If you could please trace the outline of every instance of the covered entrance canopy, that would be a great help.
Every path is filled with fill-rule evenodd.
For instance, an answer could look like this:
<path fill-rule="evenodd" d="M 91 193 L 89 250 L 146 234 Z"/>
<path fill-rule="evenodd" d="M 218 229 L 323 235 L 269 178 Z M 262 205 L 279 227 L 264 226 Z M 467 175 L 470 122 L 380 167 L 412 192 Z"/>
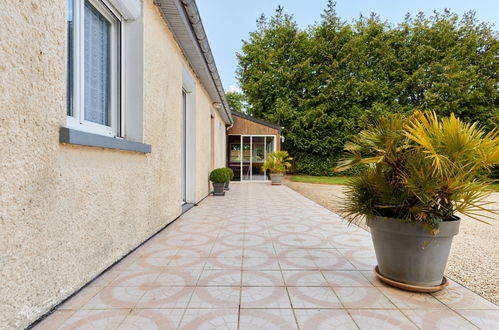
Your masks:
<path fill-rule="evenodd" d="M 248 115 L 233 111 L 232 113 L 234 121 L 234 125 L 228 130 L 227 145 L 227 166 L 233 169 L 235 175 L 233 180 L 238 181 L 264 181 L 268 180 L 268 173 L 262 170 L 262 166 L 267 159 L 267 155 L 272 152 L 281 148 L 281 134 L 282 127 L 252 117 Z"/>

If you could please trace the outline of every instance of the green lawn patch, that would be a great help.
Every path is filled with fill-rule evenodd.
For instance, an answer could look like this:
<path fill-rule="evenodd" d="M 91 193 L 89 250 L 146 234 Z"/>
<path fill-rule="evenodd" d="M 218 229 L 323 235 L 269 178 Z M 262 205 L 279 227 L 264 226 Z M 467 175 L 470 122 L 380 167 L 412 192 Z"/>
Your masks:
<path fill-rule="evenodd" d="M 343 176 L 336 176 L 332 177 L 328 176 L 316 176 L 296 175 L 291 176 L 291 180 L 296 182 L 313 183 L 329 184 L 344 185 L 348 181 L 349 177 Z"/>
<path fill-rule="evenodd" d="M 345 185 L 350 177 L 344 176 L 317 176 L 297 175 L 291 176 L 291 181 L 297 182 L 310 183 L 330 184 L 341 185 Z M 488 189 L 499 193 L 499 183 L 495 183 L 488 186 Z"/>

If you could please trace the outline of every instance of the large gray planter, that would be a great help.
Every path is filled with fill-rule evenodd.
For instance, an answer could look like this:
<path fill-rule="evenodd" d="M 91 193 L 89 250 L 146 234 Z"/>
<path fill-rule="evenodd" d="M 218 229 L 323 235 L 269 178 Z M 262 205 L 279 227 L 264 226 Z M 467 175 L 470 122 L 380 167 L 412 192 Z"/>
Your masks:
<path fill-rule="evenodd" d="M 231 181 L 226 181 L 228 182 L 225 182 L 224 186 L 224 190 L 230 190 L 229 186 L 230 182 Z"/>
<path fill-rule="evenodd" d="M 273 185 L 281 185 L 284 175 L 283 173 L 270 173 L 271 183 Z"/>
<path fill-rule="evenodd" d="M 378 217 L 367 218 L 367 224 L 370 228 L 378 265 L 378 270 L 381 275 L 393 280 L 411 285 L 429 287 L 441 285 L 452 242 L 453 236 L 459 232 L 460 219 L 440 223 L 438 235 L 434 235 L 421 224 L 404 223 L 397 220 Z"/>
<path fill-rule="evenodd" d="M 213 184 L 214 192 L 212 193 L 216 196 L 221 196 L 225 195 L 224 189 L 225 185 L 225 182 L 218 183 L 216 182 L 211 183 Z"/>

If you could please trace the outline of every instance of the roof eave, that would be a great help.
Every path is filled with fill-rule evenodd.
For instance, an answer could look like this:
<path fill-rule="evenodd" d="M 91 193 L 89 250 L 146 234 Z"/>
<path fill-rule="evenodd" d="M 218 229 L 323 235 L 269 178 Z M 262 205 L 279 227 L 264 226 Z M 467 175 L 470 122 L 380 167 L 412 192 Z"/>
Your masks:
<path fill-rule="evenodd" d="M 244 119 L 252 121 L 258 124 L 260 124 L 278 130 L 279 134 L 282 132 L 283 127 L 277 125 L 266 121 L 255 118 L 246 114 L 235 111 L 231 111 L 232 115 L 235 116 L 240 117 Z"/>
<path fill-rule="evenodd" d="M 169 26 L 176 40 L 180 46 L 186 58 L 197 76 L 206 89 L 211 98 L 217 103 L 222 104 L 217 109 L 226 124 L 233 125 L 233 120 L 223 87 L 201 20 L 196 4 L 194 0 L 155 0 L 155 3 L 158 7 L 164 19 Z"/>

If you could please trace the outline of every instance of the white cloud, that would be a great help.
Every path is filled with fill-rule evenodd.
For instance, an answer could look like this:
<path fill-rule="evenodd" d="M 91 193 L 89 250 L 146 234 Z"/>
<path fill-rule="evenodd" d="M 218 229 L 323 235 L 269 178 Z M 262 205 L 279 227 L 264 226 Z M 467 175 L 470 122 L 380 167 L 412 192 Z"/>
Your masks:
<path fill-rule="evenodd" d="M 230 85 L 228 89 L 227 88 L 227 92 L 236 93 L 242 93 L 241 87 L 240 89 L 239 87 L 234 85 Z"/>

